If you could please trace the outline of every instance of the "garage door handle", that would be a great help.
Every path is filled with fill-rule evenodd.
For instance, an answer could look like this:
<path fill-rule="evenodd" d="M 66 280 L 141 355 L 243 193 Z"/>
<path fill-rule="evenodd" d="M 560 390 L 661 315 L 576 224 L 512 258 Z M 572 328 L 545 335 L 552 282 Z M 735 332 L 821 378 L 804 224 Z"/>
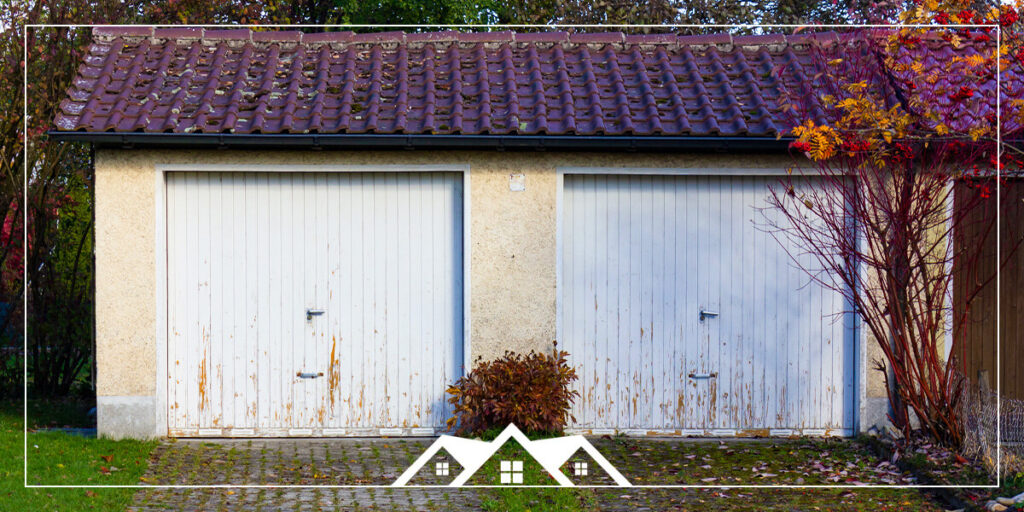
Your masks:
<path fill-rule="evenodd" d="M 314 379 L 318 377 L 322 377 L 324 375 L 323 372 L 314 373 L 312 372 L 298 372 L 297 377 L 304 379 Z"/>
<path fill-rule="evenodd" d="M 712 372 L 710 373 L 705 373 L 699 374 L 695 373 L 691 373 L 687 376 L 692 379 L 708 379 L 717 377 L 717 372 Z"/>
<path fill-rule="evenodd" d="M 700 309 L 699 319 L 702 323 L 706 318 L 712 317 L 716 317 L 720 314 L 718 312 L 703 310 L 705 309 Z"/>
<path fill-rule="evenodd" d="M 307 309 L 306 314 L 307 320 L 311 320 L 315 316 L 319 316 L 324 314 L 324 310 L 311 309 Z"/>

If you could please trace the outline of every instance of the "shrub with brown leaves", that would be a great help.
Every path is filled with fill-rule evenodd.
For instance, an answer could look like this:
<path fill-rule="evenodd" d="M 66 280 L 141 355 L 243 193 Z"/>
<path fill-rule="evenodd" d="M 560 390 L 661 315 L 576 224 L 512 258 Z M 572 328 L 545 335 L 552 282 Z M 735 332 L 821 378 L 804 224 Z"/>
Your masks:
<path fill-rule="evenodd" d="M 491 429 L 502 429 L 512 422 L 525 432 L 538 433 L 561 433 L 571 417 L 570 408 L 579 393 L 569 387 L 578 378 L 574 369 L 567 364 L 567 352 L 556 350 L 551 354 L 531 352 L 526 355 L 506 351 L 503 357 L 492 361 L 477 361 L 476 367 L 446 390 L 452 396 L 447 400 L 454 405 L 453 417 L 447 421 L 448 429 L 457 426 L 456 435 L 480 435 Z"/>

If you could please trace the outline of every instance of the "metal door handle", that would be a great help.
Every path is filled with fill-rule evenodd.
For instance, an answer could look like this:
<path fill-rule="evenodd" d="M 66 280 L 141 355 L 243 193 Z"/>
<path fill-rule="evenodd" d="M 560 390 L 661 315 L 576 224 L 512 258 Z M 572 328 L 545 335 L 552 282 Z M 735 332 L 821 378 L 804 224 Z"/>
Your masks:
<path fill-rule="evenodd" d="M 304 379 L 314 379 L 318 377 L 322 377 L 324 375 L 323 372 L 313 373 L 315 372 L 298 372 L 297 377 Z"/>
<path fill-rule="evenodd" d="M 705 309 L 700 309 L 699 319 L 702 323 L 705 319 L 705 318 L 712 317 L 716 317 L 720 314 L 718 312 L 703 310 Z"/>
<path fill-rule="evenodd" d="M 324 310 L 311 309 L 307 309 L 306 312 L 307 321 L 312 319 L 313 316 L 319 316 L 324 314 Z"/>
<path fill-rule="evenodd" d="M 695 373 L 691 373 L 687 376 L 692 379 L 702 379 L 717 378 L 717 372 L 712 372 L 710 373 L 705 373 L 699 374 Z"/>

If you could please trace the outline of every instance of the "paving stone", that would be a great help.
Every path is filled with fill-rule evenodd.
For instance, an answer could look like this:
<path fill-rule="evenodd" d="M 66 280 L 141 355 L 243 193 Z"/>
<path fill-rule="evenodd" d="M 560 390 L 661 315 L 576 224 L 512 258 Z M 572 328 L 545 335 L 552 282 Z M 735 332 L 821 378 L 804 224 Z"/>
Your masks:
<path fill-rule="evenodd" d="M 181 440 L 164 442 L 155 450 L 143 483 L 154 485 L 206 485 L 215 484 L 238 485 L 389 485 L 429 444 L 418 440 L 370 439 L 270 439 L 265 440 Z M 409 510 L 422 511 L 478 508 L 481 498 L 480 491 L 441 489 L 335 488 L 280 488 L 252 488 L 144 489 L 135 494 L 130 511 L 145 512 L 183 509 L 283 511 L 352 510 Z"/>

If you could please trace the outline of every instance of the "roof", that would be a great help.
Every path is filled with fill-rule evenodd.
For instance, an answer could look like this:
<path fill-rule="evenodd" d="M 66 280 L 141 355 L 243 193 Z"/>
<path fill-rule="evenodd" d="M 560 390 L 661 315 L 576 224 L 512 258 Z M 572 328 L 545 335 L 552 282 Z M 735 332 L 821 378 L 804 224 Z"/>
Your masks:
<path fill-rule="evenodd" d="M 55 118 L 56 130 L 66 132 L 190 135 L 189 139 L 202 140 L 198 135 L 295 134 L 395 135 L 539 137 L 549 140 L 562 136 L 617 138 L 748 138 L 774 141 L 788 126 L 787 88 L 813 92 L 815 58 L 809 48 L 814 41 L 837 41 L 836 33 L 742 36 L 724 34 L 695 36 L 549 32 L 539 33 L 490 32 L 379 33 L 218 30 L 195 28 L 96 27 L 86 57 Z M 806 95 L 812 115 L 824 121 L 815 93 Z"/>
<path fill-rule="evenodd" d="M 655 135 L 776 136 L 783 81 L 773 71 L 778 64 L 808 62 L 810 57 L 795 44 L 808 37 L 711 35 L 703 36 L 486 32 L 482 33 L 351 33 L 253 32 L 249 30 L 155 29 L 148 27 L 100 27 L 54 123 L 58 130 L 95 132 L 250 133 L 371 133 L 436 134 Z"/>

